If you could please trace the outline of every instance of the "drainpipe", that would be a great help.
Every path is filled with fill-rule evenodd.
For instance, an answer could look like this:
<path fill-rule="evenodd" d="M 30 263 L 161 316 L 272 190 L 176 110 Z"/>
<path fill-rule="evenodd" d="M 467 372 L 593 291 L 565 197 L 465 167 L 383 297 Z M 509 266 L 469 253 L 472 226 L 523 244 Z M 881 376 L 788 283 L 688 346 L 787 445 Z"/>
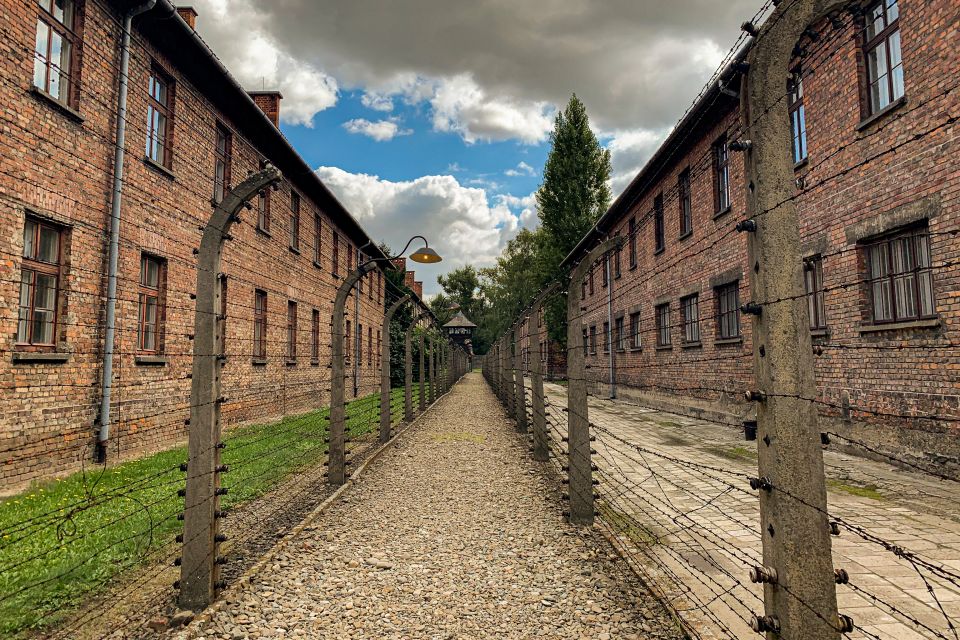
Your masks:
<path fill-rule="evenodd" d="M 612 313 L 613 285 L 614 287 L 611 266 L 611 256 L 608 254 L 605 261 L 605 265 L 608 287 L 608 299 L 607 303 L 608 321 L 608 334 L 607 339 L 609 347 L 609 399 L 613 399 L 617 398 L 616 391 L 615 356 L 616 345 L 613 344 L 614 328 Z"/>
<path fill-rule="evenodd" d="M 96 458 L 98 462 L 105 462 L 110 429 L 110 411 L 115 334 L 117 277 L 123 178 L 123 170 L 127 109 L 128 75 L 130 52 L 130 37 L 133 17 L 153 8 L 157 0 L 148 0 L 128 11 L 123 20 L 119 79 L 115 154 L 113 168 L 114 175 L 110 227 L 106 320 L 102 390 L 100 410 L 100 425 L 97 444 Z"/>

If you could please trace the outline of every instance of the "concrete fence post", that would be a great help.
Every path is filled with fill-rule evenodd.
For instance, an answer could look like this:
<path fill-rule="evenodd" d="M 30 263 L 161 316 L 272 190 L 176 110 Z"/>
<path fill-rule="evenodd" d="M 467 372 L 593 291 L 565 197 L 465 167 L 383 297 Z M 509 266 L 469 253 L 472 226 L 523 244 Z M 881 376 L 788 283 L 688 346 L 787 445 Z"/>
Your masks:
<path fill-rule="evenodd" d="M 418 358 L 419 370 L 419 374 L 418 381 L 419 385 L 418 412 L 421 413 L 425 410 L 427 401 L 426 396 L 426 383 L 425 354 L 426 343 L 425 336 L 425 331 L 422 326 L 418 338 L 419 354 Z"/>
<path fill-rule="evenodd" d="M 390 439 L 392 414 L 391 401 L 392 397 L 390 355 L 390 324 L 395 313 L 401 306 L 411 299 L 409 293 L 396 301 L 387 309 L 382 323 L 381 334 L 381 382 L 380 405 L 380 442 L 386 442 Z"/>
<path fill-rule="evenodd" d="M 513 362 L 515 383 L 514 392 L 514 412 L 517 430 L 522 433 L 528 432 L 526 397 L 523 361 L 523 351 L 522 346 L 521 331 L 523 324 L 522 318 L 515 323 L 513 328 L 514 354 Z"/>
<path fill-rule="evenodd" d="M 545 331 L 545 327 L 541 330 L 540 320 L 543 311 L 544 301 L 559 288 L 559 283 L 554 283 L 538 294 L 532 306 L 531 314 L 527 317 L 528 327 L 528 335 L 531 373 L 533 445 L 532 457 L 538 461 L 547 461 L 549 457 L 549 448 L 547 435 L 543 381 L 543 364 L 541 358 L 540 337 Z"/>
<path fill-rule="evenodd" d="M 435 362 L 436 342 L 432 330 L 427 337 L 428 341 L 427 366 L 428 398 L 428 402 L 432 405 L 436 398 Z"/>
<path fill-rule="evenodd" d="M 221 410 L 220 381 L 225 354 L 220 351 L 223 343 L 219 334 L 223 326 L 218 317 L 223 293 L 218 281 L 223 244 L 230 238 L 229 232 L 249 198 L 278 181 L 282 174 L 269 164 L 265 169 L 253 174 L 229 192 L 217 206 L 203 231 L 198 254 L 189 429 L 184 514 L 183 548 L 178 604 L 185 609 L 200 610 L 211 603 L 220 587 L 217 561 L 219 508 L 220 474 L 226 470 L 220 465 L 221 437 L 220 414 Z"/>
<path fill-rule="evenodd" d="M 405 332 L 405 377 L 404 400 L 404 415 L 406 423 L 412 421 L 413 417 L 412 392 L 412 384 L 413 380 L 412 373 L 412 334 L 419 320 L 419 313 L 415 313 L 410 324 Z"/>
<path fill-rule="evenodd" d="M 346 440 L 345 423 L 346 419 L 345 402 L 344 320 L 346 300 L 355 284 L 365 275 L 377 267 L 370 264 L 363 264 L 347 275 L 336 292 L 332 317 L 331 346 L 331 372 L 329 447 L 328 452 L 328 484 L 332 487 L 340 487 L 346 481 Z M 355 362 L 363 355 L 357 352 L 353 354 Z"/>
<path fill-rule="evenodd" d="M 791 158 L 791 132 L 784 93 L 795 46 L 810 25 L 850 3 L 837 0 L 799 0 L 778 6 L 760 31 L 748 59 L 750 68 L 742 83 L 741 104 L 745 127 L 743 144 L 747 177 L 747 212 L 756 226 L 747 232 L 748 261 L 751 266 L 751 303 L 741 309 L 752 308 L 755 391 L 750 392 L 757 405 L 759 495 L 764 566 L 776 571 L 776 579 L 764 584 L 765 616 L 755 614 L 751 624 L 782 640 L 837 639 L 844 624 L 839 620 L 817 406 L 812 402 L 817 393 L 802 268 L 794 173 Z"/>
<path fill-rule="evenodd" d="M 567 332 L 568 378 L 567 404 L 568 408 L 568 461 L 569 475 L 570 523 L 578 525 L 591 525 L 594 520 L 594 505 L 589 420 L 583 349 L 579 348 L 580 329 L 583 313 L 579 297 L 571 294 L 567 296 Z M 622 244 L 623 238 L 618 236 L 603 241 L 583 258 L 571 272 L 569 290 L 577 289 L 591 266 L 601 257 Z"/>

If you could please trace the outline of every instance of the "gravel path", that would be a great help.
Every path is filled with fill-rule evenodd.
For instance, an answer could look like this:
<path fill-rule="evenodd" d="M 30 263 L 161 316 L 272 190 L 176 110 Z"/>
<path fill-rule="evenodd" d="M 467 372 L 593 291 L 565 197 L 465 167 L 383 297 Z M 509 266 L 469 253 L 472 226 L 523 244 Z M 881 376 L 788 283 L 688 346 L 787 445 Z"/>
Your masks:
<path fill-rule="evenodd" d="M 572 528 L 561 519 L 559 496 L 528 453 L 479 373 L 466 377 L 390 451 L 372 465 L 354 488 L 283 548 L 253 583 L 227 593 L 224 605 L 203 627 L 192 626 L 176 635 L 179 639 L 308 638 L 531 638 L 582 639 L 680 638 L 666 615 L 595 532 Z"/>

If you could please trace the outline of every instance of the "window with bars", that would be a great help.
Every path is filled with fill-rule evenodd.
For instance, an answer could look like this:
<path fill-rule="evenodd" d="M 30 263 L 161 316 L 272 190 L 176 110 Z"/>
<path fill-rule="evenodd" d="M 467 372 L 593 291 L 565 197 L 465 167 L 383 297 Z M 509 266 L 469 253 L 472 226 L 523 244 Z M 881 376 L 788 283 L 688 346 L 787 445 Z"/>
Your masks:
<path fill-rule="evenodd" d="M 788 109 L 791 126 L 792 150 L 792 157 L 795 164 L 807 159 L 807 135 L 805 115 L 802 71 L 798 66 L 792 70 L 788 83 Z"/>
<path fill-rule="evenodd" d="M 591 325 L 590 328 L 590 354 L 597 354 L 597 329 L 595 325 Z"/>
<path fill-rule="evenodd" d="M 320 341 L 320 313 L 318 309 L 313 309 L 311 319 L 311 365 L 319 365 Z"/>
<path fill-rule="evenodd" d="M 253 338 L 253 358 L 262 360 L 267 358 L 267 305 L 268 299 L 266 291 L 259 290 L 255 290 L 254 311 Z"/>
<path fill-rule="evenodd" d="M 872 320 L 875 324 L 933 318 L 936 314 L 928 228 L 923 227 L 901 231 L 871 242 L 864 247 L 867 270 L 867 279 Z"/>
<path fill-rule="evenodd" d="M 258 196 L 257 215 L 257 229 L 265 233 L 269 233 L 270 225 L 270 196 L 271 190 L 269 187 L 260 191 Z"/>
<path fill-rule="evenodd" d="M 641 338 L 641 331 L 640 312 L 635 312 L 630 314 L 630 344 L 633 349 L 640 349 L 642 345 Z"/>
<path fill-rule="evenodd" d="M 298 193 L 291 191 L 291 202 L 290 206 L 291 210 L 290 219 L 290 248 L 295 251 L 299 251 L 300 209 L 301 203 L 301 199 Z"/>
<path fill-rule="evenodd" d="M 637 238 L 636 240 L 637 228 L 635 217 L 631 217 L 628 224 L 629 236 L 629 265 L 631 269 L 637 266 Z"/>
<path fill-rule="evenodd" d="M 624 323 L 624 318 L 621 316 L 614 319 L 614 343 L 616 351 L 625 351 L 625 346 Z"/>
<path fill-rule="evenodd" d="M 138 351 L 146 353 L 161 353 L 163 318 L 163 293 L 166 262 L 160 258 L 143 253 L 141 257 L 141 266 L 138 295 Z"/>
<path fill-rule="evenodd" d="M 739 280 L 716 288 L 715 293 L 717 309 L 717 338 L 722 339 L 734 339 L 740 337 Z"/>
<path fill-rule="evenodd" d="M 297 303 L 294 301 L 288 301 L 287 310 L 287 363 L 295 363 L 297 358 Z"/>
<path fill-rule="evenodd" d="M 730 191 L 729 156 L 728 144 L 726 136 L 722 136 L 713 145 L 714 191 L 715 209 L 715 213 L 719 214 L 725 211 L 731 206 Z"/>
<path fill-rule="evenodd" d="M 670 307 L 669 303 L 664 303 L 656 306 L 655 311 L 655 319 L 657 338 L 657 347 L 668 347 L 672 345 L 670 326 Z"/>
<path fill-rule="evenodd" d="M 683 326 L 683 342 L 686 344 L 693 344 L 700 343 L 699 307 L 698 294 L 694 294 L 681 298 L 680 302 Z"/>
<path fill-rule="evenodd" d="M 214 179 L 213 200 L 217 203 L 221 202 L 229 187 L 230 180 L 231 160 L 232 136 L 231 132 L 222 125 L 218 123 L 216 126 L 216 137 L 215 160 Z"/>
<path fill-rule="evenodd" d="M 172 163 L 172 152 L 171 148 L 173 117 L 173 80 L 157 67 L 153 67 L 150 72 L 148 83 L 148 99 L 146 149 L 147 158 L 169 169 Z"/>
<path fill-rule="evenodd" d="M 899 26 L 899 10 L 897 0 L 881 0 L 870 5 L 865 12 L 864 39 L 863 47 L 864 53 L 867 89 L 867 106 L 868 114 L 877 113 L 904 95 L 904 84 L 901 54 L 901 38 Z"/>
<path fill-rule="evenodd" d="M 680 224 L 680 236 L 685 237 L 693 232 L 692 208 L 691 177 L 690 168 L 682 170 L 678 177 L 678 189 Z"/>
<path fill-rule="evenodd" d="M 595 265 L 591 265 L 588 278 L 589 293 L 591 296 L 594 295 L 595 290 L 594 287 L 594 277 Z"/>
<path fill-rule="evenodd" d="M 368 327 L 367 332 L 367 365 L 372 367 L 373 361 L 373 331 L 372 327 Z"/>
<path fill-rule="evenodd" d="M 314 237 L 313 261 L 316 266 L 321 266 L 322 248 L 322 220 L 319 213 L 315 213 L 313 217 Z"/>
<path fill-rule="evenodd" d="M 79 14 L 80 6 L 72 0 L 39 0 L 39 9 L 36 30 L 33 81 L 35 87 L 64 104 L 73 108 L 77 106 L 78 91 L 76 90 L 78 69 L 76 50 L 80 43 L 79 32 Z"/>
<path fill-rule="evenodd" d="M 654 225 L 654 235 L 655 253 L 662 252 L 665 248 L 665 226 L 664 215 L 663 196 L 662 192 L 655 196 L 654 201 L 653 209 Z"/>
<path fill-rule="evenodd" d="M 62 227 L 34 218 L 26 217 L 24 227 L 17 335 L 17 343 L 24 346 L 53 348 L 57 338 L 58 311 L 64 248 L 64 231 Z"/>
<path fill-rule="evenodd" d="M 803 260 L 805 290 L 807 295 L 809 320 L 811 330 L 826 330 L 825 303 L 823 287 L 822 256 L 816 255 Z"/>
<path fill-rule="evenodd" d="M 603 322 L 603 353 L 610 353 L 610 343 L 611 339 L 610 332 L 610 326 L 609 322 Z"/>
<path fill-rule="evenodd" d="M 336 231 L 332 231 L 332 275 L 339 277 L 339 235 Z"/>

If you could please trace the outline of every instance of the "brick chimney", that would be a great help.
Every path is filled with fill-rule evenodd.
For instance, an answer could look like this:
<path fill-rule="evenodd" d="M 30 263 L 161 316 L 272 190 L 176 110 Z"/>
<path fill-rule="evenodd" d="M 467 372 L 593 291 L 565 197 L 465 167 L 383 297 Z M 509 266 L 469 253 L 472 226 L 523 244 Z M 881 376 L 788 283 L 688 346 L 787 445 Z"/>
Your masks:
<path fill-rule="evenodd" d="M 267 116 L 271 120 L 275 127 L 279 127 L 279 118 L 280 102 L 283 97 L 279 90 L 275 90 L 253 91 L 248 92 L 256 104 Z"/>
<path fill-rule="evenodd" d="M 423 285 L 422 281 L 415 281 L 414 284 L 413 289 L 421 300 L 423 299 Z"/>
<path fill-rule="evenodd" d="M 194 8 L 190 6 L 182 6 L 180 7 L 176 7 L 176 11 L 180 16 L 188 25 L 192 29 L 196 30 L 196 19 L 198 15 Z"/>
<path fill-rule="evenodd" d="M 413 271 L 404 271 L 404 285 L 411 290 L 415 290 L 414 283 L 415 275 Z"/>
<path fill-rule="evenodd" d="M 404 273 L 406 272 L 406 257 L 400 257 L 392 260 L 393 265 L 400 271 Z"/>

